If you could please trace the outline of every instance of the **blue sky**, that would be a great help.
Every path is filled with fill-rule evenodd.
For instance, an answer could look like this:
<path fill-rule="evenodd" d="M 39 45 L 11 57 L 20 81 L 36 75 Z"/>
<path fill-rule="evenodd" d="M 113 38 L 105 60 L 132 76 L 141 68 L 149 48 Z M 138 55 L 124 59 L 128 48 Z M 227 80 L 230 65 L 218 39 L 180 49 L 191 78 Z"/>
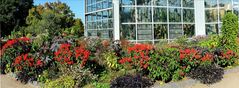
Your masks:
<path fill-rule="evenodd" d="M 82 19 L 83 23 L 85 19 L 84 16 L 84 0 L 59 0 L 60 1 L 66 3 L 70 8 L 73 12 L 74 14 L 75 12 L 75 18 L 79 18 Z M 34 5 L 44 4 L 44 3 L 48 2 L 52 2 L 59 1 L 57 0 L 34 0 Z"/>

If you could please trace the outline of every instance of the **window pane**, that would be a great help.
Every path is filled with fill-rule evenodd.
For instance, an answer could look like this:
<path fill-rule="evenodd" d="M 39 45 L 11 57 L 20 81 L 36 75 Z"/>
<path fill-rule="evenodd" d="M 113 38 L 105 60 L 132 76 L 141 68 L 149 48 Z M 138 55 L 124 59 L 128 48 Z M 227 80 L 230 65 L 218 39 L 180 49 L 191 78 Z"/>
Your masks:
<path fill-rule="evenodd" d="M 182 29 L 182 25 L 180 24 L 170 24 L 169 27 L 169 39 L 174 39 L 179 37 L 182 36 L 183 32 Z"/>
<path fill-rule="evenodd" d="M 154 5 L 161 6 L 167 6 L 167 0 L 153 0 Z"/>
<path fill-rule="evenodd" d="M 218 24 L 206 24 L 206 34 L 209 35 L 214 34 L 218 34 L 219 33 L 218 28 Z"/>
<path fill-rule="evenodd" d="M 141 22 L 151 22 L 152 21 L 152 17 L 151 14 L 152 16 L 151 9 L 152 8 L 147 7 L 138 7 L 138 21 Z"/>
<path fill-rule="evenodd" d="M 137 1 L 137 5 L 151 5 L 151 0 L 135 0 Z"/>
<path fill-rule="evenodd" d="M 226 10 L 224 9 L 220 9 L 219 12 L 219 19 L 222 23 L 222 20 L 225 14 L 226 14 Z"/>
<path fill-rule="evenodd" d="M 217 0 L 205 0 L 205 4 L 204 2 L 206 8 L 212 8 L 217 7 Z"/>
<path fill-rule="evenodd" d="M 154 38 L 157 39 L 167 39 L 168 38 L 168 34 L 167 27 L 168 29 L 167 24 L 155 24 L 154 27 Z"/>
<path fill-rule="evenodd" d="M 88 30 L 88 36 L 97 36 L 97 31 L 95 30 Z"/>
<path fill-rule="evenodd" d="M 205 18 L 206 16 L 206 22 L 217 22 L 218 20 L 218 10 L 216 9 L 212 9 L 210 10 L 206 10 L 205 15 L 206 13 Z"/>
<path fill-rule="evenodd" d="M 194 0 L 183 0 L 183 7 L 194 7 Z"/>
<path fill-rule="evenodd" d="M 184 35 L 186 35 L 187 37 L 191 37 L 195 35 L 195 25 L 193 24 L 185 24 L 183 25 Z"/>
<path fill-rule="evenodd" d="M 222 7 L 227 7 L 232 5 L 232 4 L 231 0 L 219 0 L 219 6 Z"/>
<path fill-rule="evenodd" d="M 181 9 L 177 8 L 170 8 L 169 11 L 169 22 L 181 22 Z"/>
<path fill-rule="evenodd" d="M 181 7 L 181 0 L 168 0 L 169 6 Z"/>
<path fill-rule="evenodd" d="M 136 40 L 136 28 L 134 24 L 125 24 L 123 25 L 122 26 L 122 27 L 120 31 L 120 32 L 121 37 L 120 35 L 121 39 L 134 40 Z"/>
<path fill-rule="evenodd" d="M 167 22 L 167 9 L 165 8 L 154 8 L 154 22 Z"/>
<path fill-rule="evenodd" d="M 135 5 L 135 0 L 121 0 L 121 4 L 124 5 Z"/>
<path fill-rule="evenodd" d="M 138 40 L 152 40 L 152 25 L 150 24 L 141 24 L 137 26 L 138 28 L 137 33 L 138 31 L 137 35 L 138 33 L 137 37 L 138 35 Z"/>
<path fill-rule="evenodd" d="M 121 22 L 135 22 L 135 8 L 131 7 L 122 7 L 120 13 L 121 11 Z"/>
<path fill-rule="evenodd" d="M 194 22 L 194 9 L 183 9 L 183 21 L 186 22 Z"/>

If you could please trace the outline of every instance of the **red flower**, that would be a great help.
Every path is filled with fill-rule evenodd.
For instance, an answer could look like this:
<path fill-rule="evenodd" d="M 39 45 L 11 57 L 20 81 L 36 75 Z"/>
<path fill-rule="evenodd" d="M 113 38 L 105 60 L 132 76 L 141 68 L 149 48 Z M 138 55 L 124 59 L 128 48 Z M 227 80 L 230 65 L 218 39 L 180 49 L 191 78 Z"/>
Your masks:
<path fill-rule="evenodd" d="M 42 60 L 38 59 L 36 65 L 39 66 L 43 66 L 43 64 Z"/>
<path fill-rule="evenodd" d="M 180 60 L 182 60 L 186 57 L 185 56 L 184 54 L 180 54 Z"/>

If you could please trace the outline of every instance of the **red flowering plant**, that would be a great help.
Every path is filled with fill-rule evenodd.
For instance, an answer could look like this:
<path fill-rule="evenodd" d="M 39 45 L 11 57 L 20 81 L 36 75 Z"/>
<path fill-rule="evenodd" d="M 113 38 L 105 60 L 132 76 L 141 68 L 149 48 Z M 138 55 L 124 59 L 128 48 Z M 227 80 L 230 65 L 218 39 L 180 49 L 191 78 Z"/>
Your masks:
<path fill-rule="evenodd" d="M 11 66 L 12 62 L 13 62 L 13 58 L 15 58 L 20 55 L 24 53 L 26 53 L 30 52 L 31 46 L 30 39 L 25 37 L 20 37 L 22 38 L 10 39 L 2 46 L 1 51 L 1 65 L 7 65 L 7 64 Z"/>
<path fill-rule="evenodd" d="M 153 51 L 154 47 L 152 45 L 146 44 L 136 44 L 130 47 L 128 47 L 126 56 L 120 59 L 119 62 L 119 63 L 124 65 L 126 64 L 131 66 L 137 70 L 140 70 L 147 69 L 147 68 L 149 64 L 150 56 L 149 56 Z"/>
<path fill-rule="evenodd" d="M 181 67 L 185 72 L 188 72 L 192 69 L 190 68 L 194 68 L 200 65 L 206 65 L 211 64 L 211 61 L 212 63 L 214 56 L 213 58 L 213 54 L 206 50 L 200 49 L 201 48 L 196 49 L 192 48 L 187 48 L 185 49 L 180 49 L 179 52 L 179 60 Z"/>
<path fill-rule="evenodd" d="M 215 62 L 222 67 L 230 66 L 234 64 L 235 64 L 236 60 L 239 58 L 238 55 L 239 54 L 237 54 L 231 50 L 221 50 L 219 55 L 218 56 L 215 60 L 217 60 Z"/>
<path fill-rule="evenodd" d="M 83 47 L 82 46 L 76 47 L 73 48 L 73 46 L 69 44 L 65 43 L 66 44 L 61 44 L 59 48 L 55 53 L 54 51 L 54 60 L 62 64 L 72 65 L 75 64 L 80 63 L 80 66 L 83 67 L 86 63 L 88 60 L 90 55 L 90 51 L 87 50 Z"/>
<path fill-rule="evenodd" d="M 37 59 L 32 56 L 28 54 L 24 54 L 17 56 L 14 60 L 12 66 L 13 64 L 13 67 L 17 68 L 18 71 L 20 71 L 24 70 L 30 72 L 34 71 L 38 68 L 41 68 L 42 67 L 44 63 L 41 59 Z"/>

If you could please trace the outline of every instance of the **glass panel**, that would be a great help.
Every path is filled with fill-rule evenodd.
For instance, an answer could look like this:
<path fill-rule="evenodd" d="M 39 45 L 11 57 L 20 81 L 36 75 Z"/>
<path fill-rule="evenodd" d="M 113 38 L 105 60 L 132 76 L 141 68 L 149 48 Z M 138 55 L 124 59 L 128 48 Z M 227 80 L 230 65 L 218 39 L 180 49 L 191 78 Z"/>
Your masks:
<path fill-rule="evenodd" d="M 167 9 L 165 8 L 154 8 L 154 22 L 167 22 Z"/>
<path fill-rule="evenodd" d="M 228 8 L 227 7 L 232 5 L 232 4 L 231 0 L 219 0 L 219 6 L 222 7 Z"/>
<path fill-rule="evenodd" d="M 112 18 L 113 17 L 112 10 L 111 8 L 109 11 L 108 9 L 108 14 L 109 18 Z"/>
<path fill-rule="evenodd" d="M 97 12 L 97 20 L 98 20 L 102 19 L 102 12 Z"/>
<path fill-rule="evenodd" d="M 103 8 L 103 9 L 108 8 L 108 2 L 107 1 L 103 1 L 103 6 L 102 4 Z"/>
<path fill-rule="evenodd" d="M 135 22 L 135 8 L 131 7 L 122 7 L 120 13 L 121 11 L 121 22 Z"/>
<path fill-rule="evenodd" d="M 151 5 L 151 0 L 135 0 L 137 1 L 137 5 Z"/>
<path fill-rule="evenodd" d="M 168 29 L 167 24 L 155 24 L 154 27 L 154 39 L 167 39 L 168 37 L 168 33 L 167 29 L 167 27 Z"/>
<path fill-rule="evenodd" d="M 98 35 L 100 38 L 107 39 L 112 38 L 112 31 L 110 30 L 98 30 Z"/>
<path fill-rule="evenodd" d="M 170 8 L 169 11 L 169 22 L 181 22 L 181 9 L 179 8 Z"/>
<path fill-rule="evenodd" d="M 109 8 L 112 7 L 112 0 L 108 0 L 108 6 Z"/>
<path fill-rule="evenodd" d="M 113 21 L 114 20 L 110 19 L 108 21 L 108 28 L 113 28 Z"/>
<path fill-rule="evenodd" d="M 218 24 L 206 24 L 206 34 L 209 35 L 214 34 L 218 34 Z"/>
<path fill-rule="evenodd" d="M 138 40 L 152 40 L 152 25 L 150 24 L 141 24 L 137 26 L 138 28 L 137 33 L 138 31 L 137 35 L 138 33 Z"/>
<path fill-rule="evenodd" d="M 186 22 L 194 22 L 194 9 L 183 9 L 183 21 Z"/>
<path fill-rule="evenodd" d="M 152 21 L 152 17 L 151 14 L 152 16 L 151 12 L 151 8 L 147 7 L 138 7 L 138 21 L 141 22 L 151 22 Z"/>
<path fill-rule="evenodd" d="M 168 0 L 169 6 L 181 7 L 181 0 Z"/>
<path fill-rule="evenodd" d="M 126 24 L 122 25 L 122 27 L 120 31 L 120 35 L 121 39 L 134 40 L 136 40 L 136 28 L 134 24 Z"/>
<path fill-rule="evenodd" d="M 161 6 L 167 6 L 167 0 L 153 0 L 154 5 Z"/>
<path fill-rule="evenodd" d="M 222 20 L 225 14 L 226 14 L 226 10 L 224 9 L 220 9 L 219 12 L 219 19 L 222 23 Z"/>
<path fill-rule="evenodd" d="M 194 0 L 183 0 L 183 7 L 194 7 Z"/>
<path fill-rule="evenodd" d="M 103 19 L 107 19 L 108 17 L 108 11 L 103 11 L 102 18 Z"/>
<path fill-rule="evenodd" d="M 217 22 L 218 20 L 218 10 L 216 9 L 212 9 L 210 10 L 206 10 L 205 14 L 206 20 L 206 22 Z"/>
<path fill-rule="evenodd" d="M 124 5 L 135 5 L 135 0 L 121 0 L 121 4 Z"/>
<path fill-rule="evenodd" d="M 204 2 L 206 8 L 212 8 L 217 7 L 217 0 L 205 0 L 205 4 Z"/>
<path fill-rule="evenodd" d="M 88 31 L 88 36 L 97 36 L 97 31 L 95 30 L 88 30 L 87 33 Z"/>
<path fill-rule="evenodd" d="M 239 18 L 239 8 L 234 8 L 233 13 L 237 15 Z"/>
<path fill-rule="evenodd" d="M 180 24 L 170 24 L 169 27 L 169 39 L 174 39 L 179 37 L 182 36 L 183 32 L 182 29 L 182 25 Z"/>
<path fill-rule="evenodd" d="M 191 37 L 195 35 L 195 25 L 193 24 L 185 24 L 183 25 L 184 35 L 186 35 L 187 37 Z"/>
<path fill-rule="evenodd" d="M 108 20 L 103 20 L 102 23 L 102 28 L 107 28 Z"/>

